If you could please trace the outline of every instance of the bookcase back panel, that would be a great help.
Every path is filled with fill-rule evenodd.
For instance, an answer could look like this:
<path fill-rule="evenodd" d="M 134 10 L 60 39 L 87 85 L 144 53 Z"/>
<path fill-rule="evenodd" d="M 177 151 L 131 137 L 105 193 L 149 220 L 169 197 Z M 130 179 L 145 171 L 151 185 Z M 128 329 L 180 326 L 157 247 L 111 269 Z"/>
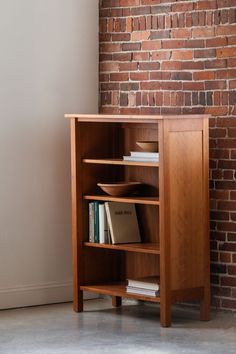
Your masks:
<path fill-rule="evenodd" d="M 104 194 L 101 189 L 97 186 L 97 183 L 111 183 L 115 182 L 124 181 L 125 179 L 123 166 L 101 165 L 85 164 L 83 165 L 82 176 L 83 194 Z"/>
<path fill-rule="evenodd" d="M 136 209 L 139 226 L 141 238 L 144 243 L 150 242 L 155 243 L 159 243 L 159 213 L 158 208 L 157 206 L 141 205 L 136 205 Z"/>
<path fill-rule="evenodd" d="M 143 184 L 142 188 L 140 189 L 141 193 L 142 194 L 148 196 L 154 196 L 158 197 L 159 193 L 159 169 L 154 167 L 150 168 L 150 167 L 128 166 L 126 166 L 124 170 L 124 175 L 125 180 L 129 181 L 133 181 L 142 182 Z"/>
<path fill-rule="evenodd" d="M 123 124 L 124 134 L 123 132 L 124 147 L 124 151 L 127 156 L 131 151 L 144 151 L 135 143 L 138 141 L 158 141 L 158 124 Z"/>
<path fill-rule="evenodd" d="M 78 143 L 82 158 L 119 158 L 123 153 L 123 131 L 121 128 L 120 124 L 112 123 L 113 124 L 105 123 L 79 123 L 77 127 L 78 127 L 79 131 L 79 139 Z"/>
<path fill-rule="evenodd" d="M 85 246 L 83 256 L 84 270 L 84 274 L 83 285 L 90 284 L 107 283 L 118 282 L 122 280 L 122 275 L 124 271 L 124 265 L 122 261 L 123 256 L 122 252 L 118 251 L 113 251 L 105 249 L 86 248 Z"/>
<path fill-rule="evenodd" d="M 136 278 L 149 276 L 158 275 L 160 274 L 160 259 L 158 255 L 138 254 L 131 253 L 127 253 L 125 254 L 124 265 L 123 280 L 125 280 L 129 278 Z"/>

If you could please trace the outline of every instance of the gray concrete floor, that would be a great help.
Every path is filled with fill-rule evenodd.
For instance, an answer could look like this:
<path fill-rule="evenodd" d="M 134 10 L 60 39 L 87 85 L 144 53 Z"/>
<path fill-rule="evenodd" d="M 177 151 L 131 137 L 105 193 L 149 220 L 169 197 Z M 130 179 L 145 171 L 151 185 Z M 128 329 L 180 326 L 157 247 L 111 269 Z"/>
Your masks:
<path fill-rule="evenodd" d="M 109 298 L 85 301 L 85 312 L 79 314 L 73 313 L 71 304 L 61 304 L 19 309 L 0 311 L 0 354 L 51 354 L 116 353 L 166 353 L 170 354 L 189 353 L 218 353 L 223 354 L 236 353 L 236 315 L 229 313 L 213 313 L 211 322 L 200 322 L 198 318 L 198 312 L 192 309 L 180 308 L 173 308 L 173 324 L 171 328 L 161 328 L 159 322 L 159 306 L 150 304 L 140 304 L 130 301 L 125 301 L 124 306 L 118 309 L 112 308 Z"/>

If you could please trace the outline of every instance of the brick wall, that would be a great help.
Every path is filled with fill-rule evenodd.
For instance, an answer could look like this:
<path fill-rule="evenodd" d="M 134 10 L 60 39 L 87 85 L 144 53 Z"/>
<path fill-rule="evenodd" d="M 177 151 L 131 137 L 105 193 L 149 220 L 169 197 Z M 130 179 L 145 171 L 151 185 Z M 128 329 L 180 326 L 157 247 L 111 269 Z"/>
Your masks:
<path fill-rule="evenodd" d="M 210 139 L 211 247 L 213 302 L 217 307 L 236 309 L 236 0 L 183 1 L 167 0 L 100 0 L 100 75 L 101 111 L 107 113 L 162 114 L 175 113 L 210 113 L 213 117 L 210 121 Z"/>

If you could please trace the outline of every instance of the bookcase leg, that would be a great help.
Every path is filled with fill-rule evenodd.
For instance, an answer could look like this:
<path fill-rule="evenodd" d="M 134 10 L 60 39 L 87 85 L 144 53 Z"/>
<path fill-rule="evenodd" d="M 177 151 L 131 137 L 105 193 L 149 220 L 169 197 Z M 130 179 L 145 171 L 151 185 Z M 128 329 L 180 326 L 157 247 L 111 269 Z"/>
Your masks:
<path fill-rule="evenodd" d="M 161 303 L 160 308 L 160 323 L 162 327 L 170 327 L 171 325 L 171 306 L 163 306 Z"/>
<path fill-rule="evenodd" d="M 204 292 L 204 296 L 200 303 L 200 320 L 205 321 L 211 320 L 210 319 L 210 291 L 207 290 L 209 289 L 205 289 Z"/>
<path fill-rule="evenodd" d="M 122 306 L 122 298 L 118 296 L 112 296 L 112 306 L 114 307 L 118 307 Z"/>
<path fill-rule="evenodd" d="M 73 308 L 75 312 L 83 312 L 83 291 L 78 291 L 78 293 L 76 294 L 74 294 Z"/>

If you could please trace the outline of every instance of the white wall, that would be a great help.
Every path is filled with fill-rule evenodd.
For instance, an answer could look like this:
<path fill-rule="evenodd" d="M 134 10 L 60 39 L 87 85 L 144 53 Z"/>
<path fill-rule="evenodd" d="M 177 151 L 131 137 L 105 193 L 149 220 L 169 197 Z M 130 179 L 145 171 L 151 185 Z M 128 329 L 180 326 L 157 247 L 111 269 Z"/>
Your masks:
<path fill-rule="evenodd" d="M 98 0 L 0 0 L 0 177 L 0 308 L 4 308 L 70 300 L 72 287 L 71 252 L 70 166 L 69 123 L 62 116 L 67 112 L 97 113 L 98 103 Z"/>

